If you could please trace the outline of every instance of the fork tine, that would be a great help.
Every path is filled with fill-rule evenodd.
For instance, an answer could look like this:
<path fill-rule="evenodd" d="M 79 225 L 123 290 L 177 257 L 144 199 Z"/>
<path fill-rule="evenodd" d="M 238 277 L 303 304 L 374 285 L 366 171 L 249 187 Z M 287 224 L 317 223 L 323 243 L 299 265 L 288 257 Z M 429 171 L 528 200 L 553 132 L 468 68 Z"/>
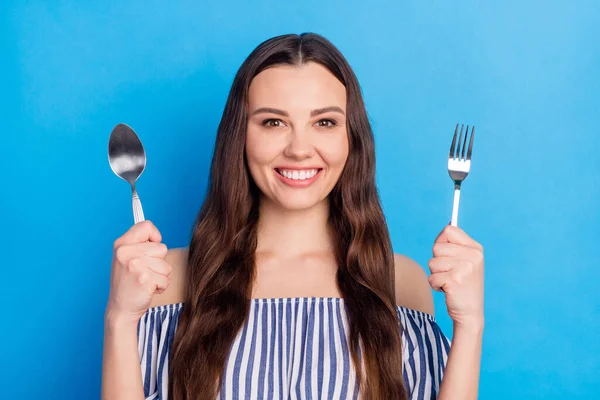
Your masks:
<path fill-rule="evenodd" d="M 471 160 L 472 150 L 474 138 L 474 133 L 475 127 L 473 126 L 471 130 L 471 136 L 469 141 L 469 145 L 467 155 L 467 161 Z"/>
<path fill-rule="evenodd" d="M 453 137 L 453 138 L 450 149 L 449 157 L 450 159 L 454 158 L 454 155 L 456 144 L 458 129 L 458 123 L 457 123 Z"/>
<path fill-rule="evenodd" d="M 460 135 L 459 136 L 457 149 L 456 153 L 455 158 L 460 158 L 461 150 L 461 145 L 463 133 L 464 125 L 461 125 Z"/>
<path fill-rule="evenodd" d="M 467 140 L 469 133 L 469 127 L 468 124 L 466 130 L 464 140 L 462 147 L 462 150 L 460 155 L 460 159 L 464 160 L 465 159 L 465 155 Z"/>

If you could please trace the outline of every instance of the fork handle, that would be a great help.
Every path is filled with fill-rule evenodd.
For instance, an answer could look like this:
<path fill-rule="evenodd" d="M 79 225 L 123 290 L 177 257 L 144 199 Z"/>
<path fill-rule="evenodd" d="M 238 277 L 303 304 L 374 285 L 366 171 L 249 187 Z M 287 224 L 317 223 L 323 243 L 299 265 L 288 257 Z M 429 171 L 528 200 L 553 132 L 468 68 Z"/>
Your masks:
<path fill-rule="evenodd" d="M 132 202 L 134 217 L 134 221 L 137 225 L 137 223 L 145 220 L 141 202 L 138 195 L 136 190 L 134 188 L 132 196 Z"/>
<path fill-rule="evenodd" d="M 451 225 L 456 227 L 457 225 L 458 227 L 458 214 L 460 198 L 460 185 L 455 185 L 454 197 L 452 213 Z"/>

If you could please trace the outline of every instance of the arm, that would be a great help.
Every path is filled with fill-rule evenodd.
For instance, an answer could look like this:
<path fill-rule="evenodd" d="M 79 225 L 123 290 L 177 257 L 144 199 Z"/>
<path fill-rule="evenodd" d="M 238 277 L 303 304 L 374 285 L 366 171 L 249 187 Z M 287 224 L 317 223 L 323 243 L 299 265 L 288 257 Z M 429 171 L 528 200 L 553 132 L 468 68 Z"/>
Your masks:
<path fill-rule="evenodd" d="M 135 321 L 123 319 L 108 313 L 105 317 L 105 328 L 102 373 L 102 400 L 143 400 L 144 396 L 140 363 L 137 345 L 137 325 Z"/>
<path fill-rule="evenodd" d="M 143 400 L 145 396 L 139 352 L 137 328 L 141 317 L 150 307 L 172 298 L 178 293 L 177 288 L 170 287 L 171 263 L 177 251 L 168 251 L 165 245 L 160 243 L 161 237 L 157 229 L 148 220 L 135 225 L 115 242 L 109 299 L 106 307 L 103 356 L 101 396 L 102 400 Z"/>
<path fill-rule="evenodd" d="M 395 268 L 395 284 L 396 304 L 403 307 L 424 312 L 433 316 L 434 314 L 434 305 L 432 293 L 425 270 L 415 261 L 405 255 L 399 254 L 394 254 Z"/>
<path fill-rule="evenodd" d="M 431 288 L 445 292 L 448 313 L 454 322 L 454 333 L 437 400 L 466 400 L 477 399 L 479 382 L 484 321 L 483 310 L 483 247 L 469 237 L 460 228 L 448 226 L 436 239 L 433 251 L 434 258 L 429 261 L 429 267 L 432 273 L 429 279 L 419 264 L 404 256 L 395 255 L 395 279 L 397 304 L 433 315 L 433 303 Z"/>
<path fill-rule="evenodd" d="M 482 347 L 483 325 L 470 327 L 460 326 L 455 323 L 452 344 L 439 393 L 438 400 L 463 399 L 477 399 L 480 370 L 480 363 Z"/>
<path fill-rule="evenodd" d="M 466 400 L 477 399 L 482 348 L 482 339 L 484 327 L 484 264 L 483 247 L 467 235 L 462 229 L 447 225 L 436 239 L 433 249 L 433 257 L 429 262 L 430 273 L 429 282 L 433 289 L 444 292 L 449 315 L 454 323 L 454 332 L 452 343 L 438 397 L 441 400 L 462 399 Z"/>

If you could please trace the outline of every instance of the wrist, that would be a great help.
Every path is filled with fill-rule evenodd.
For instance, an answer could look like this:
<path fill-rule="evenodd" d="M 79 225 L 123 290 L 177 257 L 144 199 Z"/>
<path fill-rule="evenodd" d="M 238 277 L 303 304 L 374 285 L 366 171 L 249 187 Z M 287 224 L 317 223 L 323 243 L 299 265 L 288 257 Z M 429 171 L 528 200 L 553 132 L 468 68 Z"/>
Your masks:
<path fill-rule="evenodd" d="M 485 323 L 483 317 L 475 319 L 462 321 L 458 322 L 454 321 L 454 334 L 456 335 L 457 332 L 463 334 L 467 334 L 473 336 L 482 336 L 483 334 Z"/>
<path fill-rule="evenodd" d="M 105 313 L 104 321 L 105 321 L 105 328 L 111 331 L 136 330 L 139 322 L 140 317 L 130 314 L 121 312 L 108 308 Z"/>

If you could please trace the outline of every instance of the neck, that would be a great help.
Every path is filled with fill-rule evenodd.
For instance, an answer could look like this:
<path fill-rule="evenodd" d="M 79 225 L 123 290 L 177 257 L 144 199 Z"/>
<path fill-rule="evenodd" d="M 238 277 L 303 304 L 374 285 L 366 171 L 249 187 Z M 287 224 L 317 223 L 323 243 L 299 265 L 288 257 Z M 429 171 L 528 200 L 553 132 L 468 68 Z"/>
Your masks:
<path fill-rule="evenodd" d="M 259 207 L 258 241 L 257 252 L 266 252 L 291 256 L 316 252 L 328 252 L 332 250 L 332 243 L 327 227 L 327 223 L 329 215 L 329 204 L 327 199 L 308 209 L 300 210 L 293 210 L 285 209 L 263 197 Z"/>

